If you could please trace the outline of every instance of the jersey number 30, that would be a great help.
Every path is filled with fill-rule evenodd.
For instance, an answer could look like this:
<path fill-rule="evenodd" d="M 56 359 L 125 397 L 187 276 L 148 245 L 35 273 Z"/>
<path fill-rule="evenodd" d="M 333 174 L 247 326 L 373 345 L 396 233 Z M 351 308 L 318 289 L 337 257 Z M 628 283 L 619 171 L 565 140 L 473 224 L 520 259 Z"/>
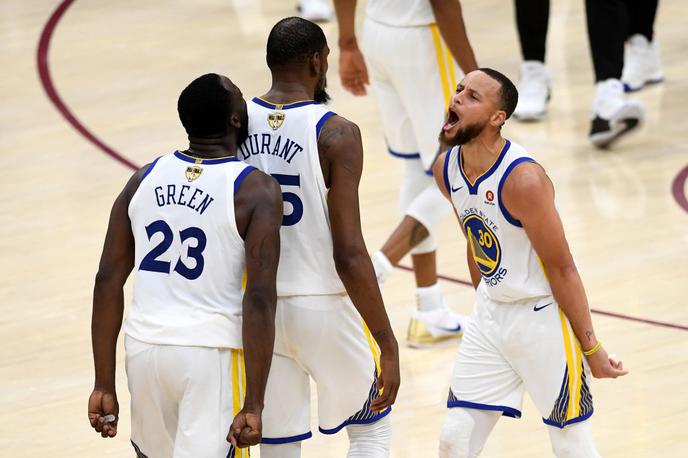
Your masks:
<path fill-rule="evenodd" d="M 144 257 L 139 268 L 140 270 L 164 273 L 170 274 L 171 262 L 156 259 L 162 255 L 169 249 L 172 244 L 174 236 L 171 228 L 164 220 L 157 220 L 145 227 L 147 235 L 150 240 L 154 234 L 159 232 L 163 234 L 163 240 Z M 202 254 L 206 246 L 207 239 L 205 234 L 199 227 L 189 227 L 179 232 L 182 244 L 189 239 L 196 239 L 195 246 L 188 245 L 187 256 L 195 260 L 195 265 L 192 269 L 186 265 L 180 257 L 177 261 L 173 270 L 187 279 L 191 280 L 195 280 L 202 274 L 204 266 L 204 259 Z"/>

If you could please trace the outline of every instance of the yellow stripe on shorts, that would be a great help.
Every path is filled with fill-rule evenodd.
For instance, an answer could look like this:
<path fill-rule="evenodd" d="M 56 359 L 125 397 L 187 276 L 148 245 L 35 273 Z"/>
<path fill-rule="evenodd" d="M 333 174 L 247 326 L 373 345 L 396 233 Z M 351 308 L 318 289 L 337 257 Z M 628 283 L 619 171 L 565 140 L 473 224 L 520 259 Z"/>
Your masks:
<path fill-rule="evenodd" d="M 379 374 L 381 373 L 379 352 L 379 348 L 377 344 L 374 340 L 366 323 L 362 320 L 363 328 L 368 341 L 372 356 L 375 362 L 377 373 Z"/>
<path fill-rule="evenodd" d="M 575 363 L 571 340 L 571 336 L 566 318 L 560 307 L 559 312 L 562 329 L 568 372 L 568 397 L 569 401 L 566 416 L 566 420 L 572 419 L 576 410 L 575 404 L 576 404 L 575 400 L 577 397 L 576 393 L 580 377 L 577 376 L 579 371 Z"/>
<path fill-rule="evenodd" d="M 447 75 L 442 42 L 438 28 L 436 24 L 431 24 L 430 26 L 437 58 L 442 87 L 445 103 L 445 107 L 448 107 L 451 95 L 451 91 L 449 88 L 449 84 Z"/>
<path fill-rule="evenodd" d="M 231 349 L 231 370 L 232 390 L 233 412 L 234 417 L 241 409 L 243 399 L 243 393 L 245 393 L 245 376 L 243 350 L 237 349 Z M 243 448 L 241 449 L 235 449 L 235 458 L 246 458 L 250 457 L 249 448 Z"/>

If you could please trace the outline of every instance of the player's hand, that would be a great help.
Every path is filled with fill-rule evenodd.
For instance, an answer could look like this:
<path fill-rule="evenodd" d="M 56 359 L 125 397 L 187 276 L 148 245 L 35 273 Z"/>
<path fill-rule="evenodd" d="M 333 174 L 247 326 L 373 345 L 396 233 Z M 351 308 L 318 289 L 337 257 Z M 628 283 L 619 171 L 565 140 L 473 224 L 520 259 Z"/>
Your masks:
<path fill-rule="evenodd" d="M 628 370 L 624 370 L 622 361 L 616 361 L 609 356 L 603 347 L 592 355 L 586 357 L 592 373 L 595 378 L 616 378 L 628 374 Z"/>
<path fill-rule="evenodd" d="M 88 417 L 91 425 L 103 438 L 114 437 L 117 433 L 117 428 L 119 407 L 115 391 L 111 390 L 94 389 L 88 401 Z"/>
<path fill-rule="evenodd" d="M 380 362 L 380 373 L 377 380 L 377 388 L 382 390 L 380 396 L 371 403 L 370 410 L 377 412 L 382 411 L 394 404 L 400 384 L 399 356 L 395 344 L 394 349 L 381 351 Z"/>
<path fill-rule="evenodd" d="M 246 409 L 242 409 L 234 418 L 227 437 L 227 441 L 231 443 L 236 448 L 242 448 L 258 444 L 262 436 L 262 426 L 261 413 Z"/>
<path fill-rule="evenodd" d="M 346 90 L 357 96 L 363 96 L 367 94 L 365 86 L 369 85 L 369 81 L 367 69 L 363 56 L 358 47 L 340 49 L 339 72 L 342 85 Z"/>

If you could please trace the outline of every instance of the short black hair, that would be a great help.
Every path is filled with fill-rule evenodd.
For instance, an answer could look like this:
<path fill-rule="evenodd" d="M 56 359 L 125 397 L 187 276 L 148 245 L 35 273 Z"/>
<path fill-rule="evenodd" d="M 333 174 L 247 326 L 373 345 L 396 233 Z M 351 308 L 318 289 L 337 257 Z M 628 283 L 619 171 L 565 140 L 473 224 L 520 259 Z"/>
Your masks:
<path fill-rule="evenodd" d="M 266 56 L 267 65 L 271 69 L 282 66 L 304 63 L 315 53 L 323 50 L 327 43 L 324 32 L 317 24 L 299 17 L 288 17 L 277 22 L 270 32 L 267 43 Z"/>
<path fill-rule="evenodd" d="M 499 97 L 500 109 L 506 112 L 506 118 L 508 119 L 513 113 L 516 107 L 518 100 L 518 92 L 515 86 L 511 80 L 499 71 L 485 67 L 477 69 L 486 74 L 499 83 L 500 83 L 500 92 Z"/>
<path fill-rule="evenodd" d="M 226 88 L 220 75 L 213 73 L 208 73 L 193 80 L 181 93 L 179 97 L 177 107 L 180 119 L 188 135 L 201 138 L 208 137 L 221 137 L 227 133 L 227 122 L 232 111 L 231 101 L 232 99 L 230 90 Z"/>

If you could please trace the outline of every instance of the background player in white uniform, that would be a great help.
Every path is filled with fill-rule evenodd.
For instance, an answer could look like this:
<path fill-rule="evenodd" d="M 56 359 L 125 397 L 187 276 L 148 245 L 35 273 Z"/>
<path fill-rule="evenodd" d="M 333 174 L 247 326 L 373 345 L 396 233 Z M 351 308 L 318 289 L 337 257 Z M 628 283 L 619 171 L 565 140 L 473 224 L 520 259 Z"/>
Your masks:
<path fill-rule="evenodd" d="M 236 159 L 237 145 L 246 138 L 248 122 L 246 104 L 238 88 L 225 77 L 209 73 L 193 81 L 181 94 L 178 103 L 179 116 L 189 136 L 189 150 L 163 155 L 134 174 L 114 203 L 94 290 L 92 333 L 96 384 L 89 400 L 88 413 L 91 424 L 104 437 L 116 436 L 118 407 L 115 389 L 115 349 L 123 314 L 123 286 L 133 267 L 137 269 L 132 303 L 125 325 L 126 361 L 132 413 L 132 443 L 139 457 L 216 458 L 248 456 L 247 449 L 234 449 L 259 442 L 261 435 L 261 411 L 273 347 L 281 199 L 279 187 L 273 179 Z M 241 285 L 246 272 L 245 294 Z"/>
<path fill-rule="evenodd" d="M 267 62 L 272 74 L 272 87 L 265 95 L 249 103 L 249 139 L 240 147 L 239 155 L 245 161 L 274 176 L 281 185 L 285 204 L 281 235 L 281 260 L 278 272 L 275 353 L 267 388 L 261 457 L 299 457 L 301 441 L 311 436 L 309 374 L 317 384 L 319 429 L 322 433 L 333 434 L 346 427 L 350 440 L 349 457 L 384 457 L 389 455 L 390 430 L 389 409 L 395 399 L 399 384 L 398 348 L 386 313 L 361 231 L 358 196 L 363 157 L 360 133 L 356 125 L 330 111 L 322 103 L 329 98 L 325 92 L 328 49 L 324 32 L 315 24 L 300 18 L 285 18 L 273 27 L 267 42 Z"/>
<path fill-rule="evenodd" d="M 593 443 L 589 417 L 594 413 L 587 374 L 591 369 L 594 377 L 615 377 L 626 374 L 621 363 L 610 359 L 595 335 L 585 292 L 568 247 L 559 216 L 555 208 L 553 186 L 544 171 L 524 149 L 501 136 L 501 127 L 514 111 L 518 97 L 517 90 L 509 79 L 493 69 L 479 69 L 466 75 L 457 87 L 440 137 L 444 143 L 458 146 L 441 155 L 434 167 L 434 176 L 442 192 L 452 203 L 467 241 L 467 259 L 477 297 L 472 320 L 464 335 L 451 382 L 448 403 L 450 409 L 441 434 L 440 457 L 473 457 L 479 454 L 490 432 L 501 415 L 519 417 L 523 393 L 528 391 L 548 427 L 554 453 L 559 457 L 578 458 L 599 456 Z"/>
<path fill-rule="evenodd" d="M 411 252 L 416 279 L 419 310 L 410 321 L 407 339 L 409 345 L 417 347 L 429 345 L 450 338 L 458 337 L 462 331 L 462 318 L 447 309 L 437 282 L 435 234 L 441 221 L 452 212 L 432 180 L 432 167 L 439 151 L 437 134 L 459 74 L 454 58 L 465 72 L 475 69 L 477 65 L 465 31 L 459 1 L 401 0 L 368 0 L 362 42 L 366 63 L 359 49 L 354 31 L 355 0 L 334 0 L 340 31 L 340 73 L 343 86 L 355 95 L 365 95 L 369 70 L 373 86 L 379 100 L 384 132 L 390 154 L 405 159 L 406 167 L 400 191 L 400 209 L 403 220 L 380 250 L 372 256 L 376 273 L 381 284 L 406 254 Z"/>

